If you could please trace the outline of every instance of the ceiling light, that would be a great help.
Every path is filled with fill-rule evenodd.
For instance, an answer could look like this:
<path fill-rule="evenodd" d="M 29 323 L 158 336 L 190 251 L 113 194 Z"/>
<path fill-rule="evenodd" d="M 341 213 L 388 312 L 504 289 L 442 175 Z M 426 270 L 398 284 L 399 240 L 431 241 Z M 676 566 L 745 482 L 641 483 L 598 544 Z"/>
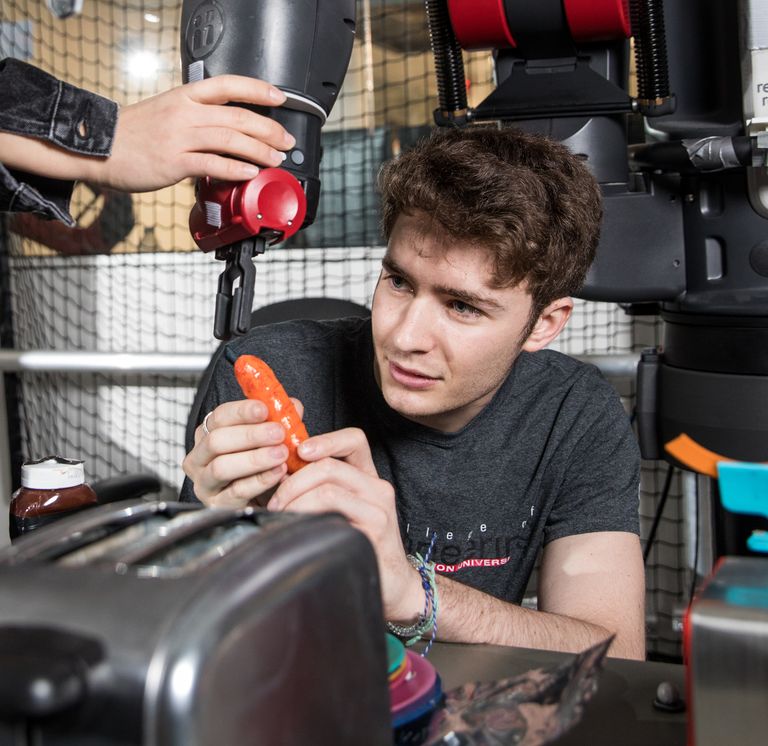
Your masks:
<path fill-rule="evenodd" d="M 159 66 L 159 60 L 156 54 L 143 50 L 138 50 L 131 53 L 128 58 L 128 72 L 132 77 L 143 78 L 148 78 L 157 74 Z"/>

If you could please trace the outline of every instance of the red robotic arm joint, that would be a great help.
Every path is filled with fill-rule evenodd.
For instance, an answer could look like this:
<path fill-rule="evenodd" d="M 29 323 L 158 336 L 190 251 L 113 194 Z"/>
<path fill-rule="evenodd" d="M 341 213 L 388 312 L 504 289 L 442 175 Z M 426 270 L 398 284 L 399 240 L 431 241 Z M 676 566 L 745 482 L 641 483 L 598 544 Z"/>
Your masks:
<path fill-rule="evenodd" d="M 253 236 L 269 234 L 271 243 L 289 238 L 300 229 L 305 219 L 307 204 L 303 186 L 291 173 L 279 168 L 265 168 L 253 179 L 243 182 L 231 182 L 217 181 L 207 177 L 198 181 L 196 202 L 190 213 L 189 226 L 194 240 L 201 250 L 209 252 Z"/>

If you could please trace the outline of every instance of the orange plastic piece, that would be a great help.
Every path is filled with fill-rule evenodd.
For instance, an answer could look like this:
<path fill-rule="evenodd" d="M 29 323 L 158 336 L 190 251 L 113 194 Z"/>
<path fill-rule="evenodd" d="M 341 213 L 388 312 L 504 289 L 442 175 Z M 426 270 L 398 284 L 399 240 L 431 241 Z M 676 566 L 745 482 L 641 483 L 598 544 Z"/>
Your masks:
<path fill-rule="evenodd" d="M 665 450 L 672 456 L 691 470 L 713 478 L 718 478 L 717 462 L 732 462 L 736 460 L 721 455 L 702 446 L 685 434 L 681 434 L 665 444 Z"/>
<path fill-rule="evenodd" d="M 286 433 L 284 442 L 290 452 L 287 461 L 288 473 L 292 474 L 307 464 L 298 455 L 296 451 L 299 444 L 308 437 L 308 433 L 292 402 L 274 373 L 267 363 L 254 355 L 240 355 L 234 365 L 235 376 L 247 398 L 260 400 L 268 407 L 268 420 L 282 424 Z"/>

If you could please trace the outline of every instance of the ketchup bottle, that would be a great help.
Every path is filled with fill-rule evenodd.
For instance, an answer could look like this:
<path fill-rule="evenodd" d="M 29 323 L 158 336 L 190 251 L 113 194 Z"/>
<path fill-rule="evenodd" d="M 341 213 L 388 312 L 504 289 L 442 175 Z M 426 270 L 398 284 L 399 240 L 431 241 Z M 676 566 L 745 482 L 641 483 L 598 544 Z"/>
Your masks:
<path fill-rule="evenodd" d="M 21 477 L 22 487 L 13 494 L 9 510 L 9 526 L 11 539 L 85 508 L 97 504 L 97 497 L 93 490 L 85 481 L 83 461 L 50 456 L 39 460 L 23 463 Z"/>

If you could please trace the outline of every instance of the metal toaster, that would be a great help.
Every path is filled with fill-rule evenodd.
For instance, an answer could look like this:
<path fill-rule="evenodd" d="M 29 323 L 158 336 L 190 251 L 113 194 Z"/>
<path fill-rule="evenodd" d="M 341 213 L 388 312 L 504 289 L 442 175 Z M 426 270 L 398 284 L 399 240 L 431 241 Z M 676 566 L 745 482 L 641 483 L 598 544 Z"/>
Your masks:
<path fill-rule="evenodd" d="M 689 746 L 722 746 L 727 743 L 742 746 L 763 746 L 768 740 L 768 558 L 748 557 L 723 557 L 688 610 L 685 627 L 686 669 L 689 698 Z"/>
<path fill-rule="evenodd" d="M 196 746 L 260 744 L 267 746 L 367 744 L 392 744 L 384 629 L 375 557 L 369 542 L 340 516 L 219 510 L 179 503 L 142 501 L 95 507 L 25 536 L 0 553 L 0 744 L 70 745 L 133 744 Z"/>

